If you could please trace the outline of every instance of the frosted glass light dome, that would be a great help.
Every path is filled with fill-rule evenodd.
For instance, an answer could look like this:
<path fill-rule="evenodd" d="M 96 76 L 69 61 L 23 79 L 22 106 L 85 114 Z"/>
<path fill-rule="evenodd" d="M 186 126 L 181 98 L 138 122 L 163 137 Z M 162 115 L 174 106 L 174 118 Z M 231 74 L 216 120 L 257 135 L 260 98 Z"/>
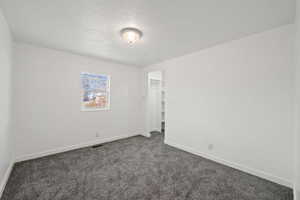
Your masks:
<path fill-rule="evenodd" d="M 135 28 L 126 28 L 122 29 L 120 33 L 121 33 L 121 38 L 122 36 L 123 40 L 130 44 L 133 44 L 140 40 L 142 36 L 142 32 L 139 30 Z"/>

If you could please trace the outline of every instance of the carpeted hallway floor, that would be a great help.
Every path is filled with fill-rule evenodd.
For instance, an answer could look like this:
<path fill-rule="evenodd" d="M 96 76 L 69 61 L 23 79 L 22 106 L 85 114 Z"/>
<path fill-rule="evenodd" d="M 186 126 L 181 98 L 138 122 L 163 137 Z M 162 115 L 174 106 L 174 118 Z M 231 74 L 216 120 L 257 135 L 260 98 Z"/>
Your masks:
<path fill-rule="evenodd" d="M 293 200 L 292 190 L 279 185 L 205 159 L 163 144 L 163 135 L 154 133 L 150 139 L 138 136 L 106 144 L 97 148 L 85 148 L 16 164 L 5 190 L 1 200 L 186 200 Z"/>

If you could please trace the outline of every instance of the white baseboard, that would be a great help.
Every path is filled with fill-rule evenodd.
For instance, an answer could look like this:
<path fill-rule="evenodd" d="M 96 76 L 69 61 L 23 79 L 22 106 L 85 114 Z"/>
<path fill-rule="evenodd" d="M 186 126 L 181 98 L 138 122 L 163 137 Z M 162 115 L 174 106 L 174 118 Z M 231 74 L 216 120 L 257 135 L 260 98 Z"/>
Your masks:
<path fill-rule="evenodd" d="M 73 145 L 64 147 L 60 147 L 58 148 L 45 151 L 31 154 L 23 155 L 16 158 L 15 162 L 18 162 L 30 160 L 43 157 L 46 156 L 64 152 L 68 151 L 82 148 L 99 144 L 110 142 L 117 140 L 126 138 L 134 136 L 140 135 L 142 134 L 131 134 L 127 135 L 122 135 L 116 136 L 109 138 L 102 139 L 98 139 L 83 143 Z"/>
<path fill-rule="evenodd" d="M 11 162 L 6 171 L 2 180 L 0 184 L 0 200 L 2 196 L 6 185 L 7 183 L 13 168 L 14 164 L 14 162 Z"/>
<path fill-rule="evenodd" d="M 143 136 L 149 138 L 151 137 L 151 134 L 149 133 L 142 133 L 144 134 L 140 134 Z"/>
<path fill-rule="evenodd" d="M 292 188 L 293 187 L 293 183 L 289 181 L 279 177 L 272 175 L 260 170 L 254 169 L 229 161 L 204 153 L 200 152 L 196 150 L 180 144 L 175 143 L 169 140 L 165 140 L 165 144 L 172 146 L 185 151 L 208 159 L 216 162 L 239 170 L 250 174 L 256 176 L 260 177 L 267 180 Z"/>

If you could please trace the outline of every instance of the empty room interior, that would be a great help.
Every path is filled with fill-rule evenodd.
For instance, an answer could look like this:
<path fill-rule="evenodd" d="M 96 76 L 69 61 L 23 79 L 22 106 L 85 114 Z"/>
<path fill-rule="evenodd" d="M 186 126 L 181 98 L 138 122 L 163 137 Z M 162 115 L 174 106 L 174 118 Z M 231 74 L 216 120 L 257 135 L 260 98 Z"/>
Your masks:
<path fill-rule="evenodd" d="M 48 1 L 34 0 L 0 0 L 0 200 L 300 200 L 300 0 L 129 0 L 52 0 Z"/>

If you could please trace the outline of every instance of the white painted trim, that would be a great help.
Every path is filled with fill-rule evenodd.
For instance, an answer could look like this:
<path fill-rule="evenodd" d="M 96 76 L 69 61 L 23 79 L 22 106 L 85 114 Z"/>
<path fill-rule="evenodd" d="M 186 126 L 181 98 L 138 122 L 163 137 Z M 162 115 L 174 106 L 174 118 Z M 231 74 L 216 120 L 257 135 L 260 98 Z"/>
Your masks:
<path fill-rule="evenodd" d="M 239 170 L 250 174 L 279 184 L 282 185 L 292 188 L 293 187 L 293 183 L 289 181 L 279 177 L 272 175 L 260 170 L 251 168 L 246 166 L 229 161 L 216 157 L 212 155 L 209 155 L 205 153 L 200 152 L 192 148 L 179 144 L 173 142 L 169 140 L 165 140 L 165 144 L 172 146 L 185 151 L 208 159 L 216 162 Z"/>
<path fill-rule="evenodd" d="M 14 164 L 14 162 L 11 162 L 6 171 L 2 180 L 0 184 L 0 200 L 2 196 L 6 185 L 7 183 L 13 168 Z"/>
<path fill-rule="evenodd" d="M 149 133 L 142 133 L 144 134 L 140 134 L 143 136 L 149 138 L 151 137 L 151 134 Z"/>
<path fill-rule="evenodd" d="M 83 143 L 73 145 L 64 147 L 61 147 L 54 149 L 49 150 L 37 153 L 30 154 L 24 155 L 17 157 L 15 162 L 19 162 L 39 158 L 46 156 L 64 152 L 68 151 L 82 148 L 95 145 L 114 141 L 127 138 L 134 136 L 140 135 L 142 134 L 131 134 L 127 135 L 121 135 L 109 138 L 102 139 L 98 139 Z"/>
<path fill-rule="evenodd" d="M 294 200 L 300 200 L 300 191 L 297 191 L 295 187 L 294 188 Z"/>

